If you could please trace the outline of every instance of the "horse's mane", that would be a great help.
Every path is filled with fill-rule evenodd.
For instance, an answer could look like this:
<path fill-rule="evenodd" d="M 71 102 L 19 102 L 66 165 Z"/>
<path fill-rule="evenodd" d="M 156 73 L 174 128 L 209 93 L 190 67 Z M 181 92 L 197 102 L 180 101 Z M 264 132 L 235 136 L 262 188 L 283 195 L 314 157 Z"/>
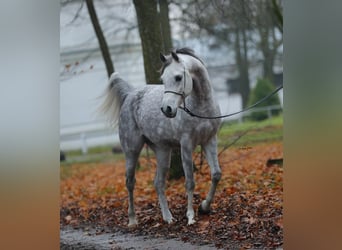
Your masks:
<path fill-rule="evenodd" d="M 174 52 L 180 54 L 188 55 L 193 57 L 200 61 L 203 65 L 204 65 L 203 61 L 197 56 L 195 54 L 193 49 L 186 47 L 182 47 L 184 48 L 180 48 L 172 50 Z M 168 58 L 166 62 L 163 63 L 162 68 L 158 71 L 162 73 L 163 73 L 164 69 L 169 65 L 171 64 L 172 60 L 171 56 L 170 58 Z"/>
<path fill-rule="evenodd" d="M 197 59 L 198 60 L 204 65 L 203 61 L 196 55 L 195 56 L 194 50 L 190 49 L 192 48 L 185 47 L 184 48 L 180 48 L 175 50 L 176 53 L 182 54 L 189 55 Z"/>

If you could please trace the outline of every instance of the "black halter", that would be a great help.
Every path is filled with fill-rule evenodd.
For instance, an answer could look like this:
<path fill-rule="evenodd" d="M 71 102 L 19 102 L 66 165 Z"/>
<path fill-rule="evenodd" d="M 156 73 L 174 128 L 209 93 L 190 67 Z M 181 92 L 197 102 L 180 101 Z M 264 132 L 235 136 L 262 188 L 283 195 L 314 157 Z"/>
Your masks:
<path fill-rule="evenodd" d="M 181 93 L 173 91 L 164 91 L 164 95 L 166 93 L 170 93 L 174 94 L 179 95 L 184 99 L 185 99 L 185 94 L 183 90 L 183 93 Z"/>
<path fill-rule="evenodd" d="M 183 100 L 184 105 L 185 107 L 185 96 L 186 98 L 185 91 L 185 80 L 186 82 L 185 75 L 185 67 L 184 65 L 183 76 L 183 92 L 181 93 L 174 91 L 167 90 L 163 92 L 165 93 L 163 94 L 170 93 L 181 96 Z"/>

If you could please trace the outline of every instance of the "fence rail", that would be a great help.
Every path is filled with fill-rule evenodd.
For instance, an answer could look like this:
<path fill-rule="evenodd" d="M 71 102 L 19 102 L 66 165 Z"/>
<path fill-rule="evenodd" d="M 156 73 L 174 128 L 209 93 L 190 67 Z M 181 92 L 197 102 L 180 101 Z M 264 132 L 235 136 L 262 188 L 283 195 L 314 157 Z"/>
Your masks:
<path fill-rule="evenodd" d="M 106 145 L 114 145 L 119 144 L 118 130 L 110 127 L 105 121 L 95 121 L 97 122 L 86 123 L 71 125 L 63 126 L 60 131 L 60 149 L 65 151 L 70 150 L 80 150 L 81 148 L 83 154 L 87 153 L 89 147 L 101 146 Z M 254 108 L 243 113 L 237 115 L 230 118 L 223 119 L 223 121 L 232 121 L 236 120 L 242 123 L 244 118 L 255 112 L 267 111 L 268 118 L 272 118 L 272 110 L 282 110 L 282 106 L 278 105 L 274 105 L 272 106 Z"/>

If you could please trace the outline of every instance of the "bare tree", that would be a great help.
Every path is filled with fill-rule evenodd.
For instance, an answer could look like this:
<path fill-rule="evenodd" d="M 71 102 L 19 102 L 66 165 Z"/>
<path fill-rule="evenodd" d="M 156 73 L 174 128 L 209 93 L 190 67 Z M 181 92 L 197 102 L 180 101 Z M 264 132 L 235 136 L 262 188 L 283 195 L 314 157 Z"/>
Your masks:
<path fill-rule="evenodd" d="M 276 25 L 281 33 L 283 33 L 283 17 L 281 5 L 282 0 L 276 1 L 278 0 L 272 0 L 272 10 L 275 17 L 276 22 Z"/>
<path fill-rule="evenodd" d="M 109 51 L 107 43 L 100 25 L 96 12 L 94 5 L 93 0 L 86 0 L 86 2 L 91 21 L 97 37 L 102 54 L 106 67 L 108 78 L 114 71 L 114 67 L 113 63 L 111 59 L 110 51 Z"/>
<path fill-rule="evenodd" d="M 250 23 L 248 6 L 246 5 L 245 0 L 239 1 L 232 1 L 231 6 L 235 10 L 235 14 L 233 20 L 234 20 L 233 29 L 235 37 L 235 58 L 237 66 L 239 73 L 239 78 L 240 82 L 239 89 L 242 99 L 242 106 L 245 107 L 247 105 L 250 92 L 250 82 L 248 70 L 249 68 L 248 50 L 247 45 L 247 33 L 250 28 Z"/>
<path fill-rule="evenodd" d="M 87 6 L 86 4 L 86 0 L 61 0 L 61 11 L 66 11 L 70 16 L 70 20 L 61 26 L 63 28 L 67 28 L 70 26 L 76 27 L 81 26 L 91 21 L 94 30 L 93 34 L 89 34 L 89 38 L 83 41 L 84 44 L 91 43 L 95 40 L 98 42 L 102 57 L 103 57 L 108 77 L 111 72 L 115 71 L 114 63 L 111 57 L 110 50 L 110 44 L 106 42 L 105 34 L 109 33 L 116 34 L 122 33 L 127 40 L 133 32 L 137 31 L 137 25 L 136 20 L 129 19 L 123 16 L 117 15 L 113 15 L 113 10 L 118 7 L 126 10 L 131 3 L 126 1 L 91 1 L 90 3 L 94 8 L 87 8 L 86 12 L 84 11 Z M 65 65 L 65 69 L 62 70 L 61 75 L 65 79 L 73 77 L 76 72 L 85 72 L 87 69 L 81 67 L 96 53 L 95 49 L 90 51 L 73 63 Z M 106 25 L 100 26 L 101 23 L 110 23 L 114 25 Z M 91 16 L 94 18 L 89 18 L 90 15 L 89 10 L 93 10 Z M 97 15 L 101 9 L 103 14 L 100 16 Z M 105 9 L 109 10 L 111 11 L 103 11 Z"/>
<path fill-rule="evenodd" d="M 282 18 L 280 4 L 280 0 L 274 0 L 270 1 L 266 0 L 248 1 L 250 0 L 231 0 L 227 1 L 215 0 L 189 0 L 185 1 L 175 0 L 171 2 L 182 11 L 182 15 L 179 21 L 184 26 L 184 32 L 189 32 L 193 35 L 201 36 L 204 33 L 210 37 L 214 37 L 218 45 L 226 46 L 234 50 L 236 66 L 239 76 L 238 81 L 239 85 L 237 90 L 241 95 L 244 108 L 248 101 L 250 90 L 250 81 L 248 72 L 251 60 L 251 47 L 260 52 L 263 56 L 263 66 L 264 76 L 273 81 L 273 67 L 276 54 L 279 47 L 282 43 L 282 38 L 276 37 L 275 27 L 282 27 Z"/>
<path fill-rule="evenodd" d="M 255 28 L 259 34 L 260 39 L 258 44 L 259 48 L 263 55 L 263 77 L 269 79 L 273 83 L 275 82 L 273 68 L 275 57 L 277 53 L 279 47 L 282 43 L 282 37 L 277 39 L 276 32 L 276 27 L 280 28 L 280 23 L 275 18 L 274 5 L 269 1 L 256 1 L 256 7 L 257 11 L 254 17 L 255 21 Z"/>
<path fill-rule="evenodd" d="M 248 31 L 250 30 L 249 9 L 244 0 L 234 0 L 225 2 L 221 1 L 217 1 L 201 0 L 197 1 L 191 0 L 185 1 L 173 0 L 173 4 L 177 5 L 181 9 L 182 13 L 181 22 L 184 26 L 184 30 L 191 31 L 193 36 L 196 31 L 200 35 L 202 35 L 204 30 L 207 35 L 214 37 L 219 45 L 220 44 L 233 48 L 235 53 L 235 59 L 239 76 L 239 82 L 240 84 L 238 90 L 242 97 L 243 106 L 247 105 L 250 88 L 249 76 L 248 71 L 249 64 L 248 55 Z M 194 29 L 194 23 L 197 28 L 197 30 Z"/>

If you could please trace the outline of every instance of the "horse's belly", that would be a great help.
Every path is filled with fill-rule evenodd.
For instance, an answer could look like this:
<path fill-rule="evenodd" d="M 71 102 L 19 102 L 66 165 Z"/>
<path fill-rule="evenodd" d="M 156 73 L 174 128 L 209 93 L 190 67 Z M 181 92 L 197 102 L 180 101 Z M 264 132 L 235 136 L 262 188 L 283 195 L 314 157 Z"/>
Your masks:
<path fill-rule="evenodd" d="M 204 144 L 209 141 L 212 137 L 216 135 L 218 129 L 219 123 L 213 123 L 209 121 L 205 121 L 207 122 L 200 122 L 195 128 L 195 132 L 194 130 L 193 136 L 196 142 L 196 144 Z"/>
<path fill-rule="evenodd" d="M 157 127 L 150 127 L 145 129 L 144 128 L 142 132 L 144 136 L 147 140 L 147 142 L 155 145 L 160 146 L 178 147 L 180 144 L 180 138 L 181 138 L 179 133 L 174 133 L 171 131 L 162 127 L 155 126 Z"/>
<path fill-rule="evenodd" d="M 202 122 L 190 123 L 184 123 L 180 126 L 174 126 L 171 123 L 167 124 L 160 123 L 159 125 L 151 126 L 147 126 L 142 129 L 143 134 L 149 143 L 158 146 L 162 146 L 179 147 L 181 141 L 189 142 L 195 146 L 204 144 L 210 140 L 217 132 L 219 123 L 215 123 L 208 121 L 200 121 Z M 185 138 L 187 140 L 182 140 Z"/>

